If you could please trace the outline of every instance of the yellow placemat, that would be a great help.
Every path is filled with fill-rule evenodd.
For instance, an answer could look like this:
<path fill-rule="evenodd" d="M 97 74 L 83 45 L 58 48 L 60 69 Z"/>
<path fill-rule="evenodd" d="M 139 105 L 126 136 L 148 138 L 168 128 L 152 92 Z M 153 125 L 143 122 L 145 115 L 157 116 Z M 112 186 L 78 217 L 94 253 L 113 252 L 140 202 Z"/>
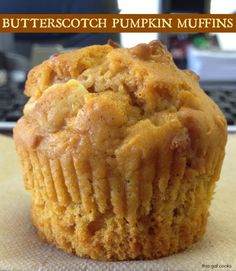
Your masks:
<path fill-rule="evenodd" d="M 153 261 L 107 262 L 99 262 L 68 255 L 61 251 L 42 242 L 37 236 L 30 219 L 30 194 L 24 191 L 22 178 L 15 152 L 13 140 L 10 138 L 0 136 L 0 270 L 93 270 L 157 270 L 161 271 L 168 270 L 195 270 L 199 271 L 204 270 L 236 270 L 236 135 L 230 135 L 228 140 L 226 156 L 220 181 L 217 186 L 216 193 L 212 204 L 207 231 L 204 240 L 196 244 L 190 249 L 184 252 L 168 257 Z"/>

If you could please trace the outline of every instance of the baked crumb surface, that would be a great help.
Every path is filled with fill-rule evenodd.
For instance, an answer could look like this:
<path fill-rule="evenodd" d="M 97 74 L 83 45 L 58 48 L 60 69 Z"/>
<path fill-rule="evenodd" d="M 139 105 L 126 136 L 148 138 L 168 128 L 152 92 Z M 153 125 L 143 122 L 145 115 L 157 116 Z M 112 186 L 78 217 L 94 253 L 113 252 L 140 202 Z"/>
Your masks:
<path fill-rule="evenodd" d="M 100 259 L 112 259 L 157 258 L 184 249 L 203 236 L 206 224 L 209 206 L 216 181 L 219 177 L 227 135 L 225 118 L 217 106 L 199 87 L 198 78 L 193 72 L 180 70 L 174 64 L 171 56 L 160 42 L 156 41 L 147 44 L 141 44 L 129 49 L 118 48 L 110 45 L 93 46 L 55 56 L 36 67 L 29 73 L 25 92 L 30 98 L 24 109 L 24 114 L 13 133 L 23 169 L 26 188 L 32 190 L 33 202 L 33 221 L 41 234 L 48 242 L 53 243 L 69 252 Z"/>

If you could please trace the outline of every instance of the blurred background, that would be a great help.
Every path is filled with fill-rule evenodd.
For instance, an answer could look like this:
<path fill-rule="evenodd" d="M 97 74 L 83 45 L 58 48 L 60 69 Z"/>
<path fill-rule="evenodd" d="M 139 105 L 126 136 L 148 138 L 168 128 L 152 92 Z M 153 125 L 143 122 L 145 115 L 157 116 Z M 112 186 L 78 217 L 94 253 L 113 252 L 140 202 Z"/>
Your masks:
<path fill-rule="evenodd" d="M 49 33 L 44 34 L 0 33 L 0 133 L 11 133 L 16 122 L 22 114 L 22 109 L 27 100 L 23 93 L 27 73 L 30 68 L 40 63 L 55 53 L 94 44 L 105 44 L 109 38 L 119 43 L 124 47 L 130 47 L 139 43 L 148 42 L 155 39 L 159 39 L 166 44 L 173 56 L 177 66 L 182 69 L 190 69 L 196 72 L 201 78 L 201 85 L 208 95 L 212 97 L 222 110 L 227 118 L 229 132 L 236 132 L 236 33 L 189 33 L 185 34 L 177 33 L 107 33 L 73 33 L 59 34 Z M 190 0 L 186 1 L 168 0 L 139 0 L 138 5 L 136 0 L 41 0 L 0 0 L 0 13 L 121 13 L 136 14 L 173 13 L 236 13 L 236 0 L 226 0 L 223 4 L 222 0 Z"/>

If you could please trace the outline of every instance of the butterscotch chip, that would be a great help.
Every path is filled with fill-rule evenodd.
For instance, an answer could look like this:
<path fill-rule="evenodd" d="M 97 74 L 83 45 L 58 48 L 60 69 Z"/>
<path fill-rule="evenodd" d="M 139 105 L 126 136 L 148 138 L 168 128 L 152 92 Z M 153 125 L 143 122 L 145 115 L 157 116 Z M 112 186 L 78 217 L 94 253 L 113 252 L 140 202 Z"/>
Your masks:
<path fill-rule="evenodd" d="M 48 242 L 67 252 L 102 260 L 153 259 L 172 254 L 187 248 L 203 237 L 206 227 L 209 209 L 216 182 L 219 178 L 227 136 L 225 119 L 218 107 L 204 92 L 199 86 L 198 77 L 192 72 L 180 70 L 174 65 L 171 56 L 160 42 L 155 41 L 148 44 L 142 44 L 129 49 L 119 48 L 113 44 L 92 46 L 54 56 L 30 71 L 26 85 L 25 92 L 30 98 L 24 109 L 24 115 L 18 122 L 14 132 L 14 137 L 23 172 L 26 188 L 32 193 L 32 220 L 40 236 Z"/>

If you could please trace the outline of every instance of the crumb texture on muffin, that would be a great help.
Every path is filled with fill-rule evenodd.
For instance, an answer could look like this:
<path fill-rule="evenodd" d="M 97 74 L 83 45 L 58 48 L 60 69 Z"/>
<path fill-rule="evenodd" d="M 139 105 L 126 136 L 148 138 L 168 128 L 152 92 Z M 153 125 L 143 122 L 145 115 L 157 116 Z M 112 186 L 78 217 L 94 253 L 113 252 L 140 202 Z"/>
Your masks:
<path fill-rule="evenodd" d="M 188 247 L 203 236 L 207 221 L 208 211 L 215 185 L 220 173 L 227 136 L 225 118 L 217 106 L 201 89 L 198 82 L 199 78 L 192 72 L 178 69 L 164 46 L 158 40 L 147 44 L 140 44 L 132 48 L 124 49 L 109 45 L 96 45 L 57 55 L 31 70 L 28 76 L 25 92 L 30 98 L 24 109 L 24 115 L 18 122 L 13 132 L 24 175 L 25 185 L 32 193 L 32 212 L 33 222 L 43 238 L 68 252 L 73 252 L 81 256 L 89 256 L 95 259 L 152 259 L 171 254 Z"/>

